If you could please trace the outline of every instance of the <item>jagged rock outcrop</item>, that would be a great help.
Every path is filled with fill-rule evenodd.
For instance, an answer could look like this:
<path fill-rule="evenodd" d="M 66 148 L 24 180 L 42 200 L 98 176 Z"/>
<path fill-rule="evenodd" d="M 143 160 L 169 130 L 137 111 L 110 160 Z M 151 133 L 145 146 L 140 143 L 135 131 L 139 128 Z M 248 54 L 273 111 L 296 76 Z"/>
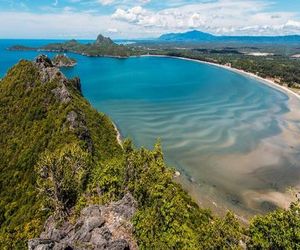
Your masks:
<path fill-rule="evenodd" d="M 100 34 L 99 36 L 98 34 L 98 36 L 95 43 L 98 44 L 107 45 L 111 45 L 115 43 L 110 39 L 111 38 L 105 37 L 104 36 Z"/>
<path fill-rule="evenodd" d="M 57 79 L 60 84 L 61 85 L 51 91 L 56 97 L 59 100 L 64 103 L 67 103 L 71 101 L 71 95 L 68 90 L 66 86 L 67 83 L 68 85 L 69 80 L 62 74 L 58 68 L 54 66 L 51 60 L 45 55 L 39 55 L 35 60 L 35 64 L 39 71 L 40 77 L 40 79 L 42 83 L 47 83 Z"/>
<path fill-rule="evenodd" d="M 137 203 L 129 192 L 119 201 L 106 206 L 92 205 L 83 209 L 81 212 L 80 216 L 75 223 L 65 222 L 59 227 L 57 227 L 54 218 L 50 217 L 46 222 L 44 226 L 44 232 L 39 236 L 41 238 L 29 240 L 28 245 L 28 250 L 63 250 L 67 249 L 82 250 L 88 249 L 107 250 L 134 250 L 138 248 L 132 234 L 132 225 L 130 221 L 136 210 Z"/>
<path fill-rule="evenodd" d="M 50 82 L 54 80 L 57 80 L 60 84 L 57 88 L 53 89 L 52 92 L 56 97 L 59 100 L 64 103 L 67 103 L 71 101 L 71 95 L 67 87 L 69 85 L 76 89 L 81 93 L 81 88 L 80 79 L 77 77 L 73 79 L 67 79 L 64 75 L 53 63 L 46 55 L 39 55 L 35 60 L 35 64 L 39 71 L 40 77 L 41 82 L 44 83 Z"/>
<path fill-rule="evenodd" d="M 50 59 L 45 55 L 39 55 L 35 60 L 35 64 L 39 71 L 41 82 L 44 83 L 50 82 L 56 79 L 57 79 L 62 82 L 65 81 L 66 81 L 66 77 L 61 73 L 59 69 L 55 67 Z"/>
<path fill-rule="evenodd" d="M 55 97 L 63 103 L 67 103 L 71 101 L 71 95 L 68 90 L 64 84 L 60 84 L 62 85 L 56 88 L 51 91 L 55 96 Z"/>

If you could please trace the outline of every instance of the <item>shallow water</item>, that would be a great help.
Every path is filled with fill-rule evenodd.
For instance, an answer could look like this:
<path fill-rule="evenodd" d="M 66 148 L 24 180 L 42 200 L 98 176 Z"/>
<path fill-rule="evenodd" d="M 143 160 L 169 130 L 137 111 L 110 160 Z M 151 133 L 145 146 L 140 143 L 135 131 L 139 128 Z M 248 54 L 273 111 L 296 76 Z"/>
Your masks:
<path fill-rule="evenodd" d="M 295 98 L 290 98 L 285 94 L 251 78 L 210 65 L 170 58 L 148 57 L 124 59 L 102 58 L 93 58 L 73 55 L 78 61 L 78 65 L 71 69 L 63 69 L 66 76 L 79 76 L 82 81 L 83 94 L 94 107 L 108 114 L 118 126 L 123 136 L 132 138 L 137 146 L 152 147 L 157 138 L 161 138 L 167 162 L 178 169 L 183 174 L 180 181 L 199 202 L 221 212 L 230 207 L 242 216 L 267 211 L 278 205 L 283 206 L 289 201 L 284 194 L 288 186 L 297 186 L 300 176 L 299 135 L 300 130 L 299 125 L 300 115 L 294 111 L 300 108 L 300 102 Z M 0 59 L 0 75 L 19 58 L 34 58 L 35 52 L 5 52 Z M 288 108 L 292 106 L 293 112 Z"/>

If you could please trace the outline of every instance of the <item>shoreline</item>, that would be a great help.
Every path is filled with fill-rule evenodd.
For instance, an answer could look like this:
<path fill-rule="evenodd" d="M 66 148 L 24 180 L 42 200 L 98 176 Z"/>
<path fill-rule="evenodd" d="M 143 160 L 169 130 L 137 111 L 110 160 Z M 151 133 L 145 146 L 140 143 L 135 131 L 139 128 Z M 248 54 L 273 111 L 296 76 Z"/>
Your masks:
<path fill-rule="evenodd" d="M 111 120 L 112 123 L 117 134 L 116 138 L 119 145 L 123 148 L 123 145 L 122 136 L 116 124 Z"/>
<path fill-rule="evenodd" d="M 228 70 L 239 74 L 254 78 L 259 81 L 268 86 L 276 89 L 282 92 L 284 92 L 289 96 L 290 93 L 300 100 L 300 94 L 298 94 L 289 88 L 281 85 L 269 79 L 261 77 L 253 73 L 243 70 L 217 63 L 211 62 L 206 61 L 198 59 L 194 59 L 186 57 L 177 56 L 163 55 L 158 54 L 156 55 L 147 54 L 141 55 L 124 56 L 102 55 L 91 55 L 74 51 L 63 51 L 66 53 L 72 53 L 77 54 L 82 56 L 93 57 L 99 57 L 119 59 L 127 59 L 131 58 L 148 57 L 174 58 L 177 59 L 189 61 L 206 64 L 213 66 L 214 66 Z M 29 49 L 29 51 L 45 52 L 56 53 L 61 53 L 63 52 L 58 50 L 36 49 Z M 7 50 L 18 51 L 13 49 L 7 48 Z M 23 51 L 25 50 L 20 50 Z"/>
<path fill-rule="evenodd" d="M 248 77 L 253 78 L 266 85 L 279 91 L 283 92 L 289 96 L 292 95 L 300 100 L 300 95 L 293 91 L 289 88 L 281 85 L 269 79 L 264 78 L 257 75 L 253 73 L 249 72 L 239 69 L 216 63 L 195 59 L 184 57 L 173 56 L 165 55 L 143 55 L 139 56 L 132 56 L 132 58 L 139 57 L 153 57 L 172 58 L 189 61 L 206 64 L 213 66 L 214 66 L 228 70 Z"/>

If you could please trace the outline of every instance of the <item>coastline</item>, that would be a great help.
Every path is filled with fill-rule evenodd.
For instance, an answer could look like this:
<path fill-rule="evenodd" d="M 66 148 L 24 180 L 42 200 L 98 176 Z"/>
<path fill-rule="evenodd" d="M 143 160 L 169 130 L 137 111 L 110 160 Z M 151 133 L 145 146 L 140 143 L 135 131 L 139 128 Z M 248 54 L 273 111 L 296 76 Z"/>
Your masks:
<path fill-rule="evenodd" d="M 280 136 L 273 136 L 260 143 L 258 147 L 243 158 L 237 154 L 230 155 L 228 158 L 232 163 L 236 163 L 236 159 L 240 159 L 237 162 L 239 163 L 248 159 L 257 159 L 258 162 L 263 163 L 267 159 L 268 163 L 271 158 L 275 162 L 280 162 L 280 156 L 284 151 L 293 150 L 299 146 L 299 136 L 297 133 L 297 128 L 290 124 L 281 124 L 282 131 L 281 131 Z M 242 207 L 236 207 L 229 203 L 227 204 L 239 217 L 245 224 L 249 219 L 258 212 L 255 210 L 260 208 L 256 206 L 260 202 L 266 202 L 282 208 L 287 209 L 293 200 L 293 198 L 287 190 L 280 190 L 250 191 L 242 193 L 242 197 L 246 197 L 244 201 L 253 210 L 246 210 Z M 300 121 L 300 112 L 297 108 L 297 104 L 300 100 L 300 95 L 290 89 L 279 84 L 269 79 L 258 76 L 253 73 L 223 65 L 215 63 L 194 59 L 164 55 L 144 55 L 140 57 L 161 57 L 172 58 L 206 64 L 232 71 L 232 72 L 252 78 L 269 87 L 285 94 L 289 98 L 288 102 L 289 112 L 283 116 L 285 121 Z M 201 191 L 197 184 L 193 183 L 183 174 L 181 174 L 179 179 L 177 180 L 199 205 L 204 206 L 209 208 L 217 214 L 224 215 L 228 208 L 228 206 L 224 206 L 222 199 L 218 196 L 216 200 L 209 196 L 205 197 L 198 195 Z M 247 174 L 248 170 L 258 171 L 258 168 L 252 168 L 254 163 L 249 161 L 247 166 L 242 174 Z M 292 185 L 296 190 L 300 190 L 300 184 L 299 182 Z M 279 146 L 283 141 L 288 146 L 284 149 Z M 239 165 L 233 165 L 237 172 L 239 170 Z M 261 157 L 261 152 L 265 152 L 263 157 Z M 286 168 L 284 171 L 288 171 Z"/>
<path fill-rule="evenodd" d="M 112 121 L 111 121 L 117 134 L 116 138 L 119 145 L 123 148 L 123 145 L 122 136 L 116 124 Z"/>
<path fill-rule="evenodd" d="M 89 57 L 103 57 L 119 59 L 137 58 L 142 57 L 151 57 L 172 58 L 189 61 L 200 63 L 208 64 L 209 65 L 218 67 L 243 75 L 253 78 L 269 86 L 285 93 L 288 95 L 291 94 L 298 98 L 300 101 L 300 94 L 298 94 L 289 88 L 281 85 L 269 79 L 264 78 L 257 75 L 256 74 L 239 69 L 221 64 L 212 62 L 210 62 L 198 59 L 194 59 L 186 57 L 177 56 L 163 55 L 157 54 L 153 55 L 149 54 L 139 55 L 125 56 L 103 55 L 92 55 L 84 53 L 73 51 L 69 50 L 71 51 L 65 51 L 67 52 Z M 63 52 L 59 50 L 37 49 L 36 49 L 30 48 L 29 51 L 46 52 L 51 52 L 60 53 Z M 7 50 L 18 51 L 18 50 L 7 48 Z M 76 63 L 74 66 L 78 65 Z"/>
<path fill-rule="evenodd" d="M 249 72 L 239 69 L 220 64 L 201 60 L 197 59 L 193 59 L 185 57 L 172 56 L 164 55 L 143 55 L 139 56 L 132 56 L 133 58 L 136 57 L 159 57 L 172 58 L 189 61 L 206 64 L 213 66 L 214 66 L 228 70 L 239 74 L 253 78 L 264 84 L 268 86 L 276 89 L 288 95 L 288 96 L 292 94 L 292 95 L 300 100 L 300 95 L 299 95 L 290 89 L 279 84 L 269 79 L 264 78 L 257 75 L 253 73 Z"/>

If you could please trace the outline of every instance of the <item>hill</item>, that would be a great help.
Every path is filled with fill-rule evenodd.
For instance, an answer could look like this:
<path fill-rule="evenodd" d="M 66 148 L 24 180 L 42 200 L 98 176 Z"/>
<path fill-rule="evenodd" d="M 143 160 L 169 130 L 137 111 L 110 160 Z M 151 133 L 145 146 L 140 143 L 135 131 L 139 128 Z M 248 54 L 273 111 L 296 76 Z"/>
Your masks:
<path fill-rule="evenodd" d="M 35 63 L 22 60 L 8 72 L 6 76 L 0 83 L 0 156 L 0 248 L 15 249 L 24 245 L 20 241 L 37 235 L 50 211 L 42 209 L 42 202 L 44 198 L 40 196 L 36 184 L 37 175 L 34 168 L 42 154 L 47 151 L 53 151 L 71 144 L 77 144 L 94 158 L 100 160 L 109 159 L 120 154 L 121 149 L 116 139 L 116 132 L 108 117 L 91 108 L 88 102 L 81 95 L 79 78 L 67 79 L 57 68 L 53 67 L 52 62 L 47 57 L 38 57 Z"/>
<path fill-rule="evenodd" d="M 250 227 L 246 230 L 240 225 L 236 217 L 230 212 L 223 218 L 212 215 L 210 211 L 199 207 L 174 179 L 174 171 L 166 166 L 160 144 L 156 144 L 153 150 L 135 148 L 128 139 L 119 145 L 116 130 L 108 117 L 94 110 L 81 94 L 79 78 L 67 79 L 46 56 L 40 56 L 33 62 L 22 60 L 10 70 L 0 83 L 0 249 L 26 249 L 28 240 L 30 249 L 126 249 L 137 246 L 141 249 L 239 249 L 247 244 L 250 249 L 298 249 L 300 245 L 299 230 L 300 230 L 299 203 L 293 203 L 290 210 L 278 210 L 266 216 L 258 216 L 251 221 Z"/>
<path fill-rule="evenodd" d="M 208 33 L 206 33 L 199 31 L 198 31 L 195 30 L 184 33 L 175 33 L 165 34 L 159 37 L 159 40 L 168 41 L 212 41 L 216 40 L 216 37 Z"/>
<path fill-rule="evenodd" d="M 260 43 L 258 44 L 269 43 L 281 44 L 290 43 L 300 43 L 300 35 L 278 36 L 217 36 L 207 33 L 202 32 L 200 31 L 194 30 L 183 33 L 175 33 L 165 34 L 159 37 L 157 41 L 174 42 L 186 42 L 205 43 L 209 42 L 220 43 Z"/>
<path fill-rule="evenodd" d="M 95 41 L 96 42 L 85 44 L 81 43 L 75 40 L 70 40 L 63 43 L 54 43 L 45 45 L 45 46 L 33 48 L 34 47 L 28 47 L 21 45 L 15 45 L 7 49 L 14 51 L 19 51 L 17 50 L 26 51 L 34 51 L 34 50 L 38 51 L 61 52 L 59 53 L 67 52 L 71 52 L 88 56 L 107 56 L 125 58 L 131 55 L 133 55 L 136 53 L 132 49 L 123 45 L 119 45 L 115 43 L 109 38 L 99 35 Z"/>

